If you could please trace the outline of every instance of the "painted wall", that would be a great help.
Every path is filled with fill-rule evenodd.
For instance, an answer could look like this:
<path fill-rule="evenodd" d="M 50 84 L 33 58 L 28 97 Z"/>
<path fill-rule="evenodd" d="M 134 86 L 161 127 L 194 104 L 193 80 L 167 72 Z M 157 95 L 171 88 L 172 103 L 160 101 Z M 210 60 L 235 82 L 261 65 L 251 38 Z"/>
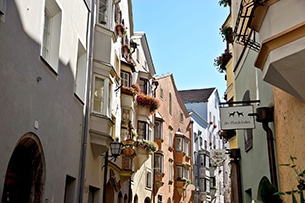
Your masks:
<path fill-rule="evenodd" d="M 303 155 L 305 152 L 304 143 L 300 140 L 304 140 L 304 136 L 305 124 L 304 125 L 305 107 L 304 103 L 289 94 L 279 89 L 274 87 L 275 113 L 275 125 L 276 137 L 277 143 L 276 148 L 278 155 L 278 163 L 281 164 L 291 163 L 290 160 L 290 156 L 296 157 L 298 159 L 294 162 L 297 166 L 298 170 L 303 171 L 305 168 L 305 158 Z M 279 166 L 280 188 L 281 191 L 290 191 L 292 188 L 296 189 L 297 181 L 295 172 L 290 168 L 282 166 Z M 283 196 L 285 201 L 291 200 L 291 196 L 287 195 Z"/>
<path fill-rule="evenodd" d="M 40 59 L 41 41 L 42 43 L 44 1 L 27 1 L 17 0 L 15 1 L 6 1 L 6 14 L 1 17 L 0 26 L 0 86 L 2 87 L 0 101 L 2 107 L 0 118 L 1 124 L 0 163 L 0 196 L 2 193 L 4 180 L 8 162 L 19 139 L 25 134 L 30 132 L 36 135 L 41 142 L 45 164 L 45 176 L 43 194 L 43 200 L 48 199 L 49 202 L 63 202 L 64 197 L 66 174 L 76 179 L 74 185 L 78 185 L 81 142 L 83 123 L 83 105 L 74 94 L 78 39 L 86 46 L 87 10 L 84 1 L 57 1 L 65 15 L 63 16 L 61 42 L 59 54 L 58 74 L 56 74 Z M 74 192 L 76 199 L 77 186 Z"/>
<path fill-rule="evenodd" d="M 238 146 L 241 151 L 241 158 L 240 162 L 241 166 L 241 173 L 243 200 L 243 202 L 248 202 L 252 200 L 257 200 L 258 188 L 259 183 L 262 177 L 266 176 L 270 179 L 267 145 L 267 140 L 266 133 L 263 129 L 261 123 L 255 122 L 255 129 L 253 129 L 253 147 L 249 151 L 245 152 L 245 130 L 238 130 Z M 273 99 L 271 86 L 265 82 L 261 81 L 261 72 L 256 69 L 253 64 L 256 56 L 256 53 L 252 51 L 247 51 L 241 64 L 241 67 L 238 72 L 235 72 L 236 80 L 235 79 L 236 95 L 236 101 L 242 101 L 245 93 L 248 89 L 250 92 L 250 100 L 255 100 L 259 99 L 261 103 L 252 103 L 255 112 L 257 107 L 267 107 L 273 105 Z M 268 125 L 273 129 L 273 123 Z"/>
<path fill-rule="evenodd" d="M 180 104 L 179 100 L 180 100 L 172 75 L 168 73 L 168 75 L 161 76 L 156 78 L 159 83 L 159 86 L 157 90 L 157 97 L 161 102 L 161 106 L 158 111 L 164 120 L 163 125 L 163 133 L 164 141 L 162 144 L 162 150 L 164 153 L 164 172 L 165 174 L 163 178 L 164 185 L 160 187 L 155 196 L 156 199 L 158 195 L 161 195 L 164 202 L 171 200 L 171 202 L 192 202 L 193 200 L 191 196 L 192 192 L 191 187 L 185 187 L 188 188 L 180 196 L 177 192 L 175 186 L 176 176 L 174 168 L 173 175 L 173 179 L 171 183 L 169 176 L 169 161 L 173 159 L 173 166 L 175 167 L 176 160 L 175 159 L 175 134 L 179 128 L 185 136 L 189 138 L 190 142 L 190 148 L 192 142 L 192 127 L 190 124 L 191 119 L 182 102 Z M 172 96 L 172 114 L 170 114 L 168 109 L 169 99 L 169 92 Z M 185 159 L 185 164 L 191 165 L 190 171 L 192 177 L 193 170 L 192 172 L 192 159 Z M 172 151 L 169 150 L 170 144 L 169 135 L 171 130 L 172 134 Z M 180 121 L 180 112 L 183 112 L 183 122 Z M 160 97 L 161 87 L 163 90 L 163 98 Z M 192 153 L 192 147 L 189 152 Z M 188 184 L 190 186 L 193 184 Z"/>

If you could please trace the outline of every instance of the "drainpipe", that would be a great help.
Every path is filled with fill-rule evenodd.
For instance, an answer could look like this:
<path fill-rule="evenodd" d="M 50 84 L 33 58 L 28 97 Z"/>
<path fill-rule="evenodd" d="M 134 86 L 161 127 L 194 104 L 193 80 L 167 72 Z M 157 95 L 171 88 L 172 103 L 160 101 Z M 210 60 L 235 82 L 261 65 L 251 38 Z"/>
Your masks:
<path fill-rule="evenodd" d="M 277 178 L 276 168 L 275 159 L 275 155 L 273 139 L 273 135 L 272 131 L 268 125 L 269 122 L 273 122 L 274 120 L 273 114 L 274 112 L 274 108 L 272 107 L 261 107 L 256 109 L 256 117 L 257 115 L 256 121 L 262 123 L 263 127 L 267 134 L 268 152 L 269 161 L 270 171 L 271 181 L 274 186 L 278 187 Z"/>
<path fill-rule="evenodd" d="M 94 17 L 95 9 L 95 0 L 92 0 L 91 3 L 90 20 L 87 25 L 88 25 L 88 32 L 87 30 L 88 36 L 88 54 L 87 58 L 88 62 L 87 80 L 86 85 L 85 106 L 85 110 L 84 115 L 85 113 L 83 124 L 84 122 L 83 133 L 83 134 L 81 146 L 81 158 L 80 169 L 79 182 L 79 186 L 78 203 L 82 203 L 83 201 L 84 185 L 85 176 L 86 154 L 87 147 L 88 127 L 88 122 L 90 103 L 90 92 L 92 72 L 92 59 L 94 32 L 94 25 L 95 21 Z"/>

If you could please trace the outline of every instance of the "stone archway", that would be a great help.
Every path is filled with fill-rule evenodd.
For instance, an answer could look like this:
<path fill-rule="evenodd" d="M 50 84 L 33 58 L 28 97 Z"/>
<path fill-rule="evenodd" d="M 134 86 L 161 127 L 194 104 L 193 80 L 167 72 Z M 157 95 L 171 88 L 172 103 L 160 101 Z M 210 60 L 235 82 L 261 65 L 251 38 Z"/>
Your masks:
<path fill-rule="evenodd" d="M 39 140 L 37 136 L 31 133 L 28 133 L 21 138 L 17 144 L 15 148 L 9 161 L 6 173 L 5 178 L 2 196 L 2 202 L 23 203 L 37 203 L 41 202 L 42 198 L 43 189 L 45 172 L 45 164 L 44 157 L 41 145 Z"/>

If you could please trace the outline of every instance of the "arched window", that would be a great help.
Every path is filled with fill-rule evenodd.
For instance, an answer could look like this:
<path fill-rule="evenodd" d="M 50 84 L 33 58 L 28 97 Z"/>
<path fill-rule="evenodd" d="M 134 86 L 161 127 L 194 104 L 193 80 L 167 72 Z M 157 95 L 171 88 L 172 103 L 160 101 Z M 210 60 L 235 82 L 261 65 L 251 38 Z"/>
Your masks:
<path fill-rule="evenodd" d="M 253 133 L 252 129 L 245 129 L 244 132 L 245 151 L 250 151 L 248 150 L 252 149 L 253 145 Z M 243 103 L 244 101 L 243 105 L 250 105 L 249 100 L 250 102 L 250 92 L 248 89 L 244 94 L 243 99 Z"/>
<path fill-rule="evenodd" d="M 118 203 L 123 203 L 123 196 L 121 192 L 119 192 L 118 197 Z"/>
<path fill-rule="evenodd" d="M 124 203 L 127 203 L 128 201 L 127 194 L 125 194 L 124 197 Z"/>
<path fill-rule="evenodd" d="M 138 196 L 136 194 L 134 197 L 134 201 L 132 202 L 137 203 L 138 203 Z"/>

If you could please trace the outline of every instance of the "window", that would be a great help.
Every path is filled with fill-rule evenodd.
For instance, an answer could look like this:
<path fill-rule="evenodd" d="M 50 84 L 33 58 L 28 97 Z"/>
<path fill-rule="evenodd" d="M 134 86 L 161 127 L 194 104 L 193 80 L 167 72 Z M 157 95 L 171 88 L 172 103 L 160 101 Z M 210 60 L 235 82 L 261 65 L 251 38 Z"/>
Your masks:
<path fill-rule="evenodd" d="M 210 177 L 210 184 L 211 188 L 216 187 L 216 181 L 215 177 Z"/>
<path fill-rule="evenodd" d="M 180 111 L 180 121 L 182 124 L 184 120 L 184 116 L 183 112 Z"/>
<path fill-rule="evenodd" d="M 164 164 L 163 159 L 163 155 L 161 154 L 155 153 L 154 166 L 155 164 L 155 171 L 158 173 L 163 173 L 164 170 L 162 169 L 164 169 L 163 164 Z"/>
<path fill-rule="evenodd" d="M 176 137 L 176 151 L 184 152 L 183 151 L 183 138 L 181 137 Z"/>
<path fill-rule="evenodd" d="M 173 181 L 173 162 L 169 162 L 169 180 L 172 181 Z"/>
<path fill-rule="evenodd" d="M 162 87 L 160 87 L 160 97 L 162 100 L 164 96 L 164 92 Z"/>
<path fill-rule="evenodd" d="M 127 72 L 123 71 L 121 71 L 121 83 L 123 86 L 130 87 L 131 85 L 131 74 Z"/>
<path fill-rule="evenodd" d="M 45 62 L 47 62 L 50 67 L 51 67 L 53 71 L 58 72 L 59 50 L 60 43 L 61 25 L 61 19 L 62 17 L 61 10 L 54 0 L 46 0 L 45 10 L 44 17 L 44 26 L 42 43 L 41 56 Z"/>
<path fill-rule="evenodd" d="M 158 203 L 162 203 L 162 195 L 158 195 Z"/>
<path fill-rule="evenodd" d="M 212 114 L 213 113 L 209 112 L 209 121 L 212 121 Z"/>
<path fill-rule="evenodd" d="M 149 93 L 148 89 L 149 91 L 149 81 L 148 80 L 144 78 L 140 78 L 139 83 L 140 88 L 142 93 L 144 94 L 148 94 Z"/>
<path fill-rule="evenodd" d="M 0 0 L 0 16 L 5 14 L 6 2 L 6 0 Z"/>
<path fill-rule="evenodd" d="M 208 168 L 209 168 L 210 164 L 210 160 L 208 155 L 204 155 L 205 163 L 205 167 Z"/>
<path fill-rule="evenodd" d="M 88 203 L 95 203 L 99 202 L 99 189 L 92 186 L 89 186 L 89 190 Z"/>
<path fill-rule="evenodd" d="M 170 128 L 169 135 L 169 147 L 173 148 L 173 133 L 171 129 Z"/>
<path fill-rule="evenodd" d="M 108 7 L 107 2 L 107 0 L 100 0 L 99 3 L 99 15 L 98 22 L 101 24 L 106 25 L 108 20 L 107 5 Z"/>
<path fill-rule="evenodd" d="M 205 191 L 205 179 L 204 178 L 200 178 L 199 181 L 199 187 L 200 191 Z"/>
<path fill-rule="evenodd" d="M 206 151 L 207 147 L 207 140 L 204 140 L 204 148 Z"/>
<path fill-rule="evenodd" d="M 246 129 L 245 131 L 244 129 L 244 134 L 245 150 L 246 152 L 250 150 L 251 148 L 252 150 L 253 144 L 253 133 L 252 129 Z M 250 101 L 250 91 L 248 90 L 244 93 L 243 100 L 245 103 L 242 105 L 251 105 L 246 101 Z"/>
<path fill-rule="evenodd" d="M 93 111 L 97 113 L 100 113 L 104 115 L 111 116 L 107 114 L 110 114 L 110 105 L 111 95 L 108 95 L 110 91 L 110 84 L 108 83 L 109 79 L 105 79 L 101 77 L 95 76 L 94 81 L 94 92 L 93 107 Z"/>
<path fill-rule="evenodd" d="M 181 165 L 176 165 L 176 175 L 177 173 L 176 178 L 178 179 L 182 179 L 184 176 L 184 167 Z"/>
<path fill-rule="evenodd" d="M 136 59 L 139 64 L 139 62 L 140 56 L 138 47 L 136 50 Z"/>
<path fill-rule="evenodd" d="M 204 184 L 205 182 L 205 191 L 208 191 L 210 188 L 210 181 L 209 180 L 205 178 L 204 180 L 205 180 Z"/>
<path fill-rule="evenodd" d="M 155 123 L 154 129 L 154 133 L 155 139 L 161 139 L 163 138 L 162 133 L 162 122 L 156 120 Z"/>
<path fill-rule="evenodd" d="M 169 94 L 169 107 L 168 111 L 169 109 L 169 114 L 172 115 L 172 96 L 170 92 Z"/>
<path fill-rule="evenodd" d="M 73 202 L 74 202 L 74 196 L 76 188 L 76 182 L 75 184 L 76 180 L 75 182 L 76 179 L 73 177 L 67 175 L 66 177 L 65 194 L 64 199 L 64 203 Z"/>
<path fill-rule="evenodd" d="M 186 156 L 190 156 L 190 141 L 189 140 L 185 140 L 185 151 L 184 151 Z"/>
<path fill-rule="evenodd" d="M 75 90 L 76 95 L 84 102 L 85 96 L 86 78 L 86 66 L 87 68 L 86 52 L 84 48 L 80 42 L 78 44 L 78 54 L 76 71 Z"/>
<path fill-rule="evenodd" d="M 146 186 L 147 188 L 151 188 L 152 186 L 152 176 L 151 171 L 146 171 Z"/>
<path fill-rule="evenodd" d="M 187 179 L 190 179 L 190 170 L 187 166 L 187 168 L 185 168 L 185 173 L 184 177 Z"/>
<path fill-rule="evenodd" d="M 148 123 L 143 121 L 138 121 L 138 130 L 137 128 L 138 135 L 138 139 L 141 139 L 148 140 L 149 136 L 149 132 Z"/>

